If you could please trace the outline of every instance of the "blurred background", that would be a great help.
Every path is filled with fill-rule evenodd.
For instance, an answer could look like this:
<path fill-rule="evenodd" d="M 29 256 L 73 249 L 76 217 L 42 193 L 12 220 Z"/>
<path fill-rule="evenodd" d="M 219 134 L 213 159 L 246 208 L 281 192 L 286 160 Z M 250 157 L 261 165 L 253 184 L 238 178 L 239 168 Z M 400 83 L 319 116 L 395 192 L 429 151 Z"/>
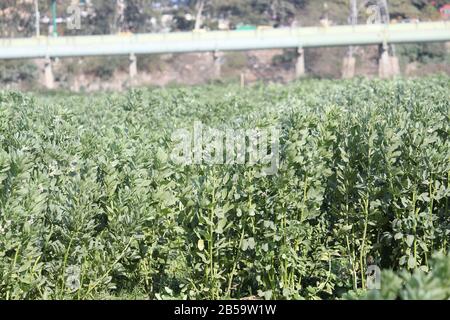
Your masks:
<path fill-rule="evenodd" d="M 328 26 L 352 24 L 351 0 L 165 0 L 159 1 L 135 0 L 1 0 L 0 5 L 0 38 L 6 38 L 120 34 L 124 36 L 137 33 L 165 33 L 181 31 L 244 30 L 309 26 Z M 237 81 L 244 75 L 247 83 L 259 81 L 284 83 L 295 79 L 296 50 L 276 50 L 244 51 L 223 53 L 220 80 L 213 78 L 214 58 L 211 53 L 200 53 L 144 55 L 137 59 L 138 72 L 132 85 L 145 86 L 195 85 L 215 81 Z M 129 58 L 125 56 L 105 57 L 59 58 L 52 59 L 55 88 L 74 91 L 121 90 L 130 86 L 129 75 Z M 450 73 L 450 47 L 448 43 L 395 45 L 395 52 L 399 62 L 401 75 L 411 77 L 437 73 Z M 394 24 L 448 20 L 450 16 L 450 2 L 446 0 L 388 0 L 389 23 Z M 44 59 L 0 60 L 0 88 L 7 89 L 34 90 L 43 88 L 42 71 Z M 305 48 L 306 74 L 314 78 L 341 78 L 343 58 L 348 48 Z M 354 47 L 353 54 L 356 60 L 355 76 L 374 77 L 378 75 L 379 46 Z M 358 19 L 358 23 L 365 23 L 370 14 L 370 6 L 378 1 L 355 1 Z M 75 12 L 69 8 L 79 8 L 79 28 L 67 27 Z"/>

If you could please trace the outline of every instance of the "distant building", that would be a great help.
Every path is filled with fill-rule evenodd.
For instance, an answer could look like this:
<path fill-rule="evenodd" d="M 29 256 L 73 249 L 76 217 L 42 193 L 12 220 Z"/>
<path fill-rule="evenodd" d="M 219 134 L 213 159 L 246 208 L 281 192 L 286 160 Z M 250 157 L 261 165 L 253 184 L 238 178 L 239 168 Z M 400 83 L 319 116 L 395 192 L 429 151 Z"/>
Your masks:
<path fill-rule="evenodd" d="M 450 4 L 447 4 L 443 6 L 440 9 L 441 17 L 446 20 L 450 19 Z"/>

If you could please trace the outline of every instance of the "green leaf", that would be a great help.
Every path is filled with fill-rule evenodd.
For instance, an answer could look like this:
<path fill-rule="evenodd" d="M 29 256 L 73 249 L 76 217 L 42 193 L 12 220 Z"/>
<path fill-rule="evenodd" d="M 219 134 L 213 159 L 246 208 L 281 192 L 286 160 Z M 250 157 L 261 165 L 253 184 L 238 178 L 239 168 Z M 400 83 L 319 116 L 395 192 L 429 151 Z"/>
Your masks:
<path fill-rule="evenodd" d="M 416 261 L 414 257 L 413 256 L 409 256 L 408 261 L 408 268 L 413 269 L 416 267 Z"/>
<path fill-rule="evenodd" d="M 410 247 L 413 245 L 414 241 L 414 236 L 412 235 L 407 235 L 406 240 L 407 245 Z"/>
<path fill-rule="evenodd" d="M 205 247 L 204 245 L 204 241 L 201 239 L 199 239 L 197 243 L 197 248 L 198 246 L 199 251 L 203 251 Z"/>

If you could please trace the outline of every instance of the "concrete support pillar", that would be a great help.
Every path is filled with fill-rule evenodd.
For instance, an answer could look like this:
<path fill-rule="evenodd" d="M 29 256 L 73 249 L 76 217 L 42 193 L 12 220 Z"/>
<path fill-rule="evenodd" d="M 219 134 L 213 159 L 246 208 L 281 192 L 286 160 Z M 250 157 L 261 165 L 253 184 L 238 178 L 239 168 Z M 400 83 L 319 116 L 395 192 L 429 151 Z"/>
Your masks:
<path fill-rule="evenodd" d="M 221 77 L 221 67 L 223 63 L 223 53 L 218 51 L 214 51 L 216 52 L 213 52 L 213 64 L 214 62 L 213 71 L 213 78 L 216 79 L 220 79 Z"/>
<path fill-rule="evenodd" d="M 342 78 L 344 79 L 348 79 L 353 78 L 355 74 L 355 70 L 356 60 L 353 56 L 347 56 L 343 58 L 342 74 Z"/>
<path fill-rule="evenodd" d="M 133 52 L 129 57 L 129 73 L 130 79 L 134 79 L 137 75 L 137 59 L 135 54 Z"/>
<path fill-rule="evenodd" d="M 390 78 L 399 75 L 400 73 L 399 61 L 397 57 L 389 55 L 389 51 L 387 45 L 383 46 L 379 60 L 379 77 L 382 78 Z"/>
<path fill-rule="evenodd" d="M 399 60 L 397 56 L 390 56 L 391 64 L 393 72 L 393 76 L 399 76 L 400 74 L 400 65 Z"/>
<path fill-rule="evenodd" d="M 44 84 L 47 89 L 54 89 L 54 77 L 52 69 L 52 62 L 50 57 L 46 57 L 45 59 L 44 66 Z"/>
<path fill-rule="evenodd" d="M 240 84 L 241 88 L 244 88 L 245 86 L 245 73 L 241 72 L 240 77 Z"/>
<path fill-rule="evenodd" d="M 389 78 L 391 73 L 389 54 L 387 50 L 383 50 L 379 59 L 379 77 L 382 78 Z"/>
<path fill-rule="evenodd" d="M 296 78 L 300 78 L 304 76 L 305 76 L 305 66 L 304 49 L 302 48 L 297 48 L 297 59 L 295 68 L 296 68 L 295 72 Z"/>

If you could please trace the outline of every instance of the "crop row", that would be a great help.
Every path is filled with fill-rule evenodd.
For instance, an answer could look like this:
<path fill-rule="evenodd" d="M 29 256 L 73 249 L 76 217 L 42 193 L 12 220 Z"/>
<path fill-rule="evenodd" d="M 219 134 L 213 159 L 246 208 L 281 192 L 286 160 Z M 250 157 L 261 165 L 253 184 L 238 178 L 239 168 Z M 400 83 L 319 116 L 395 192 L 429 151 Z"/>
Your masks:
<path fill-rule="evenodd" d="M 448 77 L 435 77 L 418 80 L 400 80 L 304 81 L 288 85 L 258 85 L 247 89 L 215 85 L 182 89 L 139 89 L 123 94 L 67 95 L 26 95 L 14 92 L 0 92 L 0 298 L 14 299 L 173 298 L 210 298 L 335 299 L 349 291 L 358 292 L 367 288 L 367 267 L 374 264 L 381 269 L 430 272 L 432 253 L 447 253 L 450 247 L 450 160 L 450 94 Z M 261 165 L 240 165 L 175 164 L 169 159 L 174 146 L 170 133 L 181 128 L 192 129 L 195 120 L 222 130 L 277 127 L 280 131 L 278 173 L 270 176 L 261 175 Z"/>

